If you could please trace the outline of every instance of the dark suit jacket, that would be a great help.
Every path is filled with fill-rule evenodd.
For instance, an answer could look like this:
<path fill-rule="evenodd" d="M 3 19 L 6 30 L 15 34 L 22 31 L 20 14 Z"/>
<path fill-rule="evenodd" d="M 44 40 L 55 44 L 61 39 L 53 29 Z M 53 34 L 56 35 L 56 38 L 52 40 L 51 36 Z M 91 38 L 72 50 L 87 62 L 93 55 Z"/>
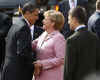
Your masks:
<path fill-rule="evenodd" d="M 32 59 L 32 54 L 31 39 L 31 35 L 29 26 L 27 24 L 24 19 L 20 18 L 17 18 L 19 19 L 15 21 L 15 22 L 9 31 L 6 39 L 6 51 L 5 60 L 2 73 L 2 80 L 32 80 L 33 72 L 33 67 L 34 69 L 32 62 L 33 62 Z"/>
<path fill-rule="evenodd" d="M 71 31 L 70 30 L 68 23 L 68 13 L 70 9 L 69 0 L 65 1 L 66 0 L 62 1 L 59 3 L 59 12 L 60 10 L 63 14 L 65 18 L 65 23 L 63 29 L 62 28 L 61 32 L 64 36 L 66 38 L 70 36 L 73 32 Z M 88 1 L 86 0 L 77 0 L 77 6 L 81 6 L 87 8 L 85 9 L 89 9 L 88 8 L 87 4 L 88 6 Z M 88 11 L 89 10 L 87 10 L 87 11 Z"/>
<path fill-rule="evenodd" d="M 43 32 L 44 30 L 39 26 L 34 26 L 34 31 L 33 40 L 34 40 L 40 36 Z"/>
<path fill-rule="evenodd" d="M 93 15 L 89 18 L 88 25 L 88 30 L 94 33 L 96 33 L 99 38 L 100 38 L 100 12 L 97 12 L 93 13 Z"/>
<path fill-rule="evenodd" d="M 96 62 L 97 46 L 97 41 L 98 41 L 96 36 L 88 31 L 87 30 L 86 28 L 82 28 L 80 29 L 67 39 L 67 46 L 65 58 L 64 73 L 64 80 L 84 80 L 82 79 L 90 73 L 95 71 L 96 69 Z"/>
<path fill-rule="evenodd" d="M 5 54 L 5 38 L 12 24 L 12 20 L 7 14 L 3 13 L 0 12 L 0 68 L 1 70 L 1 65 L 3 65 L 4 58 Z"/>

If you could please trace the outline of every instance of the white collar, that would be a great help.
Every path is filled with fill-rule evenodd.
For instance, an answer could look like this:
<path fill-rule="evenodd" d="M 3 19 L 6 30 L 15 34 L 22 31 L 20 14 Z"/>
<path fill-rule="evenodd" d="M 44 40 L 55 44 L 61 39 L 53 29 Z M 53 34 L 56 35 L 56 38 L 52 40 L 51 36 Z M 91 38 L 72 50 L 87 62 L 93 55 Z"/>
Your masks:
<path fill-rule="evenodd" d="M 85 25 L 78 25 L 80 26 L 76 27 L 75 31 L 77 31 L 81 28 L 86 27 Z"/>
<path fill-rule="evenodd" d="M 30 28 L 33 32 L 34 30 L 34 23 L 31 27 L 30 25 Z"/>

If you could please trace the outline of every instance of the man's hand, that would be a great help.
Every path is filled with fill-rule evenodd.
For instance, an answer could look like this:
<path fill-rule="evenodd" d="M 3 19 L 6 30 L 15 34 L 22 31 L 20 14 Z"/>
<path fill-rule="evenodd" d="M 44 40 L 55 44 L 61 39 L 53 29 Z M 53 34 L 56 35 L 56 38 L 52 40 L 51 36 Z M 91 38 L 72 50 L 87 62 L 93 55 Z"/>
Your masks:
<path fill-rule="evenodd" d="M 34 63 L 35 68 L 34 75 L 35 77 L 39 76 L 42 70 L 42 64 L 36 63 Z"/>

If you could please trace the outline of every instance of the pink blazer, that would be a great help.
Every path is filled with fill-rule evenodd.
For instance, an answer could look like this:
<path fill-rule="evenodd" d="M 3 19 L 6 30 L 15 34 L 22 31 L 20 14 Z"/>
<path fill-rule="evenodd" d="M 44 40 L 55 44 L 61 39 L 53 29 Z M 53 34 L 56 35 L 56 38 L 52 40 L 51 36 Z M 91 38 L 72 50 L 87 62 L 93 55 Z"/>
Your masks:
<path fill-rule="evenodd" d="M 47 39 L 45 41 L 45 38 L 47 34 L 47 32 L 44 32 L 38 39 L 34 40 L 32 45 L 33 47 L 34 48 L 35 48 L 37 52 L 37 56 L 38 60 L 36 62 L 41 64 L 43 65 L 43 69 L 40 75 L 40 76 L 37 77 L 36 80 L 63 80 L 63 67 L 62 67 L 64 63 L 65 47 L 66 42 L 63 35 L 58 31 L 56 31 L 52 32 L 52 33 L 48 35 Z"/>

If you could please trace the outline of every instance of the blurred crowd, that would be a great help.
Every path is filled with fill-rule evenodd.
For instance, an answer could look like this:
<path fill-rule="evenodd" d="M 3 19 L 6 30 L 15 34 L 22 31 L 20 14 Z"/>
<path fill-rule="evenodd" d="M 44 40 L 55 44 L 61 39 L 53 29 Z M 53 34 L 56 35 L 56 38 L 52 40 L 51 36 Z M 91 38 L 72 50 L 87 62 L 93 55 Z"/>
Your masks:
<path fill-rule="evenodd" d="M 12 13 L 8 13 L 7 14 L 6 9 L 0 9 L 0 62 L 0 80 L 100 80 L 100 0 L 56 0 L 52 5 L 49 1 L 51 0 L 37 0 L 33 2 L 32 1 L 28 1 L 24 4 L 23 5 L 19 4 L 18 9 L 17 9 Z"/>

